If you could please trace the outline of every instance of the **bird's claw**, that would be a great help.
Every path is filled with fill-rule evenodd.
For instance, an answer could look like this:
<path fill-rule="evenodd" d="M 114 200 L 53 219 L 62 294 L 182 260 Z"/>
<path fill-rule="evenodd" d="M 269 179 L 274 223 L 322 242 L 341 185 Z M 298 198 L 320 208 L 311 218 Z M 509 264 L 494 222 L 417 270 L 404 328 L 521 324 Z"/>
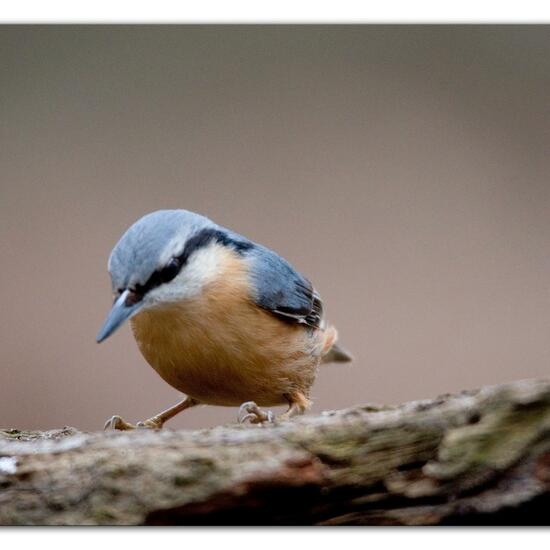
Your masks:
<path fill-rule="evenodd" d="M 118 430 L 125 431 L 137 429 L 153 429 L 157 430 L 162 428 L 163 424 L 161 421 L 154 418 L 139 422 L 135 425 L 126 422 L 123 418 L 118 415 L 114 415 L 105 423 L 104 430 Z"/>
<path fill-rule="evenodd" d="M 138 422 L 136 426 L 139 429 L 151 429 L 158 430 L 162 429 L 163 425 L 164 424 L 160 421 L 153 418 L 147 420 Z"/>
<path fill-rule="evenodd" d="M 263 411 L 255 402 L 251 401 L 243 403 L 239 409 L 238 419 L 240 424 L 248 422 L 255 424 L 273 423 L 275 418 L 272 411 Z"/>
<path fill-rule="evenodd" d="M 121 417 L 119 415 L 115 415 L 108 419 L 104 426 L 104 430 L 119 430 L 123 431 L 132 430 L 137 427 L 127 422 Z"/>

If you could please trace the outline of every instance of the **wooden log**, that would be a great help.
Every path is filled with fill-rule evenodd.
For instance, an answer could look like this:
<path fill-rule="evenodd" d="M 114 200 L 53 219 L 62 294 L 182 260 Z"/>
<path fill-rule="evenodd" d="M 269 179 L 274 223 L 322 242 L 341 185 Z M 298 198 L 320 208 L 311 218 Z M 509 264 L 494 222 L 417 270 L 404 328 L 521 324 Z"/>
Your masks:
<path fill-rule="evenodd" d="M 550 521 L 550 382 L 528 380 L 393 406 L 363 406 L 298 418 L 281 424 L 262 426 L 227 425 L 200 431 L 150 431 L 82 433 L 72 427 L 35 433 L 9 429 L 0 431 L 0 525 L 111 525 L 162 524 L 219 525 L 338 525 L 515 524 L 548 525 Z"/>

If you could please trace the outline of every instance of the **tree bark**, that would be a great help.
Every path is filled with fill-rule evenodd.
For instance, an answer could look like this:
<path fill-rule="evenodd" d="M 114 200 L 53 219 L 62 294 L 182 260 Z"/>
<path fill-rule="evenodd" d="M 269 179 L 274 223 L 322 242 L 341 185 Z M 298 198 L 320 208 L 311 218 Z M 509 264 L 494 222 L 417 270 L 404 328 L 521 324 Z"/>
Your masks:
<path fill-rule="evenodd" d="M 0 429 L 0 525 L 174 524 L 201 525 L 312 525 L 525 524 L 546 525 L 550 523 L 550 382 L 529 380 L 394 406 L 362 406 L 300 418 L 269 426 L 229 425 L 201 431 L 151 431 L 83 433 L 71 427 L 39 433 Z"/>

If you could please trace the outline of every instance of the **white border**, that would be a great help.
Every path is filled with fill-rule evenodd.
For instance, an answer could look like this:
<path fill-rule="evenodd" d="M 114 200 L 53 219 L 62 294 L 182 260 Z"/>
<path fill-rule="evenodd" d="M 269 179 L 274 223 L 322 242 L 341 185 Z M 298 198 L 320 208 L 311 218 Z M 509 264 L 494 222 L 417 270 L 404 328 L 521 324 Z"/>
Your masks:
<path fill-rule="evenodd" d="M 515 530 L 488 528 L 375 528 L 264 528 L 166 528 L 121 528 L 47 529 L 43 528 L 27 529 L 10 529 L 0 530 L 0 543 L 5 548 L 54 548 L 58 550 L 97 550 L 99 543 L 105 548 L 118 548 L 122 546 L 136 550 L 153 548 L 171 550 L 177 549 L 256 550 L 280 550 L 286 548 L 308 548 L 318 550 L 341 548 L 389 549 L 402 548 L 409 550 L 463 550 L 467 548 L 498 548 L 502 550 L 522 548 L 544 548 L 550 536 L 547 529 L 519 529 Z"/>
<path fill-rule="evenodd" d="M 537 22 L 550 22 L 550 3 L 546 0 L 499 1 L 487 0 L 456 0 L 452 2 L 428 0 L 388 0 L 373 2 L 353 0 L 324 1 L 320 0 L 284 0 L 272 1 L 250 0 L 202 0 L 198 1 L 174 0 L 97 0 L 93 1 L 57 0 L 19 0 L 15 2 L 2 2 L 0 9 L 0 21 L 6 23 L 52 23 L 56 22 L 69 23 L 214 23 L 253 23 L 257 22 L 274 23 L 349 23 L 372 22 L 433 23 L 450 22 L 455 23 L 486 22 L 490 23 Z"/>
<path fill-rule="evenodd" d="M 19 0 L 15 2 L 4 2 L 0 9 L 0 22 L 7 23 L 305 23 L 529 23 L 550 22 L 550 2 L 526 0 L 520 2 L 469 0 L 451 2 L 437 1 L 393 1 L 375 2 L 341 0 L 330 2 L 303 0 L 268 2 L 257 0 L 204 0 L 193 3 L 184 1 L 98 0 L 91 2 L 51 0 Z M 357 547 L 356 541 L 374 548 L 388 548 L 388 544 L 394 543 L 409 550 L 422 549 L 452 550 L 491 545 L 500 549 L 528 547 L 545 547 L 540 544 L 545 538 L 548 544 L 549 531 L 538 529 L 503 530 L 487 529 L 370 529 L 366 528 L 344 529 L 182 529 L 8 529 L 0 529 L 0 543 L 3 548 L 24 548 L 26 544 L 47 548 L 54 545 L 56 550 L 97 549 L 97 545 L 116 541 L 132 548 L 204 548 L 207 544 L 225 550 L 249 548 L 266 550 L 307 546 L 316 550 L 344 545 L 348 548 Z"/>

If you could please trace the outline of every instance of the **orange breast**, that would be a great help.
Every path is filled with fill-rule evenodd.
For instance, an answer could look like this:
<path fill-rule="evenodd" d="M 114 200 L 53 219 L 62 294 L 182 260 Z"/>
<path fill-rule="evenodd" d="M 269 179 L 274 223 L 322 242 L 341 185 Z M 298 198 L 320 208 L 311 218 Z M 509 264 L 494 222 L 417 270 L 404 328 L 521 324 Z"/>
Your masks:
<path fill-rule="evenodd" d="M 205 287 L 199 297 L 145 311 L 132 318 L 131 323 L 138 345 L 144 357 L 165 381 L 180 391 L 204 403 L 234 406 L 251 399 L 264 406 L 286 403 L 284 395 L 298 390 L 308 396 L 320 358 L 322 331 L 311 331 L 300 325 L 286 323 L 255 305 L 252 300 L 246 266 L 235 253 L 223 248 L 222 270 L 216 280 Z"/>

